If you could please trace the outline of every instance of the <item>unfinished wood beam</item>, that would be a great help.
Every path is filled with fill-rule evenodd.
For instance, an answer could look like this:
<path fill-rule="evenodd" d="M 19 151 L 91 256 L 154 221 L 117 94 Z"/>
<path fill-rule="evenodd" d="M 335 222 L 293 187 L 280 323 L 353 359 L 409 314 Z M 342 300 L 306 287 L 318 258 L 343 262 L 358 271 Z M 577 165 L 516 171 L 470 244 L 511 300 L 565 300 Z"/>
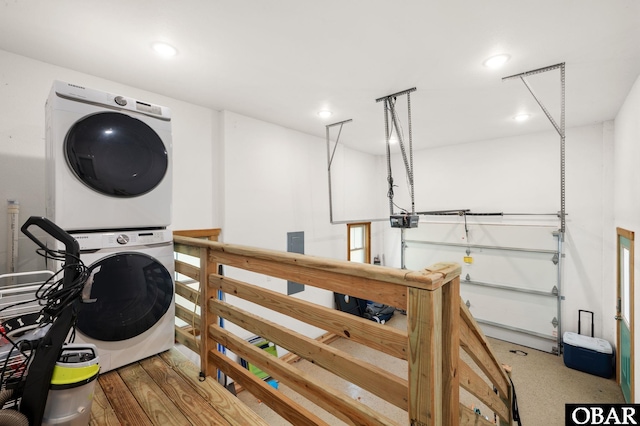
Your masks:
<path fill-rule="evenodd" d="M 175 271 L 192 279 L 196 281 L 201 281 L 201 271 L 199 267 L 195 266 L 179 260 L 175 260 Z"/>
<path fill-rule="evenodd" d="M 195 289 L 190 287 L 189 285 L 185 283 L 180 281 L 175 281 L 175 293 L 181 296 L 194 304 L 198 304 L 201 296 L 199 291 Z"/>
<path fill-rule="evenodd" d="M 459 389 L 460 385 L 459 368 L 459 352 L 460 345 L 459 330 L 460 316 L 459 312 L 460 294 L 460 276 L 445 284 L 442 288 L 442 396 L 443 400 L 442 413 L 443 424 L 448 425 L 455 425 L 459 416 Z"/>
<path fill-rule="evenodd" d="M 211 274 L 209 282 L 212 286 L 224 292 L 292 317 L 325 330 L 401 359 L 407 359 L 407 336 L 406 332 L 392 328 L 340 311 L 319 305 L 226 277 Z"/>
<path fill-rule="evenodd" d="M 229 360 L 229 358 L 216 351 L 212 351 L 209 355 L 222 372 L 230 376 L 234 377 L 237 381 L 240 384 L 259 400 L 264 402 L 286 420 L 295 425 L 324 426 L 330 425 L 288 397 L 281 392 L 279 392 L 268 384 L 237 364 Z"/>
<path fill-rule="evenodd" d="M 273 260 L 265 259 L 248 258 L 243 256 L 224 252 L 212 252 L 213 259 L 223 264 L 278 278 L 284 279 L 311 286 L 368 300 L 372 300 L 402 309 L 406 309 L 406 285 L 395 284 L 378 279 L 354 276 L 332 271 L 331 269 L 323 270 L 319 268 L 306 268 L 294 263 L 284 263 Z"/>
<path fill-rule="evenodd" d="M 196 328 L 201 329 L 201 319 L 200 315 L 180 305 L 176 304 L 175 307 L 175 316 L 180 319 L 184 321 L 188 324 Z"/>
<path fill-rule="evenodd" d="M 409 356 L 408 360 L 409 372 L 409 419 L 412 425 L 431 426 L 439 426 L 443 425 L 442 412 L 442 330 L 442 293 L 441 289 L 430 291 L 422 289 L 410 288 L 409 293 L 407 313 L 407 326 L 409 338 Z"/>
<path fill-rule="evenodd" d="M 308 337 L 270 321 L 242 310 L 222 301 L 218 301 L 211 299 L 209 305 L 213 312 L 229 321 L 286 349 L 310 361 L 319 366 L 389 402 L 402 409 L 407 410 L 407 381 L 377 366 Z"/>
<path fill-rule="evenodd" d="M 192 351 L 199 354 L 200 352 L 199 344 L 199 340 L 189 332 L 182 329 L 182 328 L 175 326 L 175 340 L 179 343 L 183 345 Z"/>
<path fill-rule="evenodd" d="M 216 325 L 211 325 L 208 332 L 215 340 L 220 342 L 226 347 L 249 362 L 255 365 L 292 389 L 342 420 L 351 425 L 392 426 L 398 426 L 398 424 L 364 404 L 333 388 L 329 388 L 324 384 L 318 383 L 314 377 L 273 356 Z"/>
<path fill-rule="evenodd" d="M 460 342 L 461 346 L 487 376 L 492 383 L 498 390 L 502 398 L 509 399 L 510 390 L 510 382 L 505 372 L 491 348 L 489 343 L 471 314 L 464 303 L 460 303 L 460 310 L 462 322 L 460 320 Z"/>
<path fill-rule="evenodd" d="M 492 387 L 467 364 L 461 360 L 459 366 L 460 386 L 476 397 L 499 416 L 503 420 L 508 421 L 510 414 L 510 406 L 507 406 L 503 400 L 493 391 Z"/>

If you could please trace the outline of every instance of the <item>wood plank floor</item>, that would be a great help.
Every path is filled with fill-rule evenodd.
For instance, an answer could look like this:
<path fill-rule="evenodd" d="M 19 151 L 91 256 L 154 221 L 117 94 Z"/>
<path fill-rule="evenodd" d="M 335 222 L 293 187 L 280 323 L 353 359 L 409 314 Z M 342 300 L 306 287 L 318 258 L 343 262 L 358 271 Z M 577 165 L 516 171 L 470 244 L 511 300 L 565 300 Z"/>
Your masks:
<path fill-rule="evenodd" d="M 211 377 L 201 383 L 198 379 L 200 369 L 174 348 L 160 354 L 100 375 L 97 381 L 91 413 L 90 425 L 232 425 L 268 425 L 264 421 Z"/>

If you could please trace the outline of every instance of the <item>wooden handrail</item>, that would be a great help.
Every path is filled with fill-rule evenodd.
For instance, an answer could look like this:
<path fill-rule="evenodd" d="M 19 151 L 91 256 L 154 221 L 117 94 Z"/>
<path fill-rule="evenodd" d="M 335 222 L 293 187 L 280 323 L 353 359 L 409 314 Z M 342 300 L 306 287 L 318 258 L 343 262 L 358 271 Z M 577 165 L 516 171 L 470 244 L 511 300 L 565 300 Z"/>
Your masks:
<path fill-rule="evenodd" d="M 210 376 L 222 371 L 294 424 L 327 424 L 251 374 L 230 357 L 216 350 L 219 344 L 256 366 L 349 424 L 397 424 L 371 408 L 342 394 L 336 389 L 326 389 L 296 367 L 253 346 L 227 328 L 219 327 L 219 317 L 261 337 L 372 393 L 407 412 L 408 421 L 413 425 L 485 424 L 485 420 L 459 403 L 459 388 L 464 388 L 497 414 L 502 425 L 510 422 L 511 387 L 507 376 L 477 324 L 460 298 L 460 265 L 443 262 L 417 272 L 216 242 L 220 230 L 175 231 L 174 236 L 175 252 L 198 259 L 199 266 L 178 259 L 175 270 L 187 278 L 176 283 L 176 292 L 190 302 L 197 301 L 201 308 L 197 330 L 180 329 L 176 334 L 183 340 L 192 340 L 187 346 L 200 348 L 202 372 Z M 385 304 L 407 311 L 407 330 L 403 332 L 365 319 L 270 290 L 238 278 L 219 275 L 216 268 L 220 264 Z M 231 302 L 219 300 L 218 291 L 240 298 L 276 313 L 274 319 L 282 314 L 400 359 L 407 360 L 408 369 L 406 378 L 394 376 L 376 366 L 287 328 L 288 323 L 274 322 Z M 488 379 L 489 384 L 468 365 L 460 360 L 459 348 L 464 349 Z M 202 294 L 198 297 L 189 281 L 199 283 Z M 176 308 L 177 315 L 188 316 L 184 309 Z"/>

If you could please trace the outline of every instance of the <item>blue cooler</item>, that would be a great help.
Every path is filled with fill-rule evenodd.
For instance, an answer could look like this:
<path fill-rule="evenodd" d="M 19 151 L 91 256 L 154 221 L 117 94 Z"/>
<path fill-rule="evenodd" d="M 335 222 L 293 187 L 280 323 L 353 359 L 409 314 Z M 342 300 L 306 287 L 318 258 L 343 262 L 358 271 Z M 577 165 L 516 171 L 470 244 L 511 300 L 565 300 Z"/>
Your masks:
<path fill-rule="evenodd" d="M 608 341 L 594 337 L 594 314 L 592 311 L 578 310 L 578 333 L 566 332 L 563 335 L 563 355 L 564 363 L 567 367 L 606 378 L 611 378 L 614 373 L 614 355 L 612 347 Z M 580 334 L 581 330 L 581 313 L 587 313 L 591 315 L 591 337 Z"/>
<path fill-rule="evenodd" d="M 611 378 L 614 371 L 614 357 L 612 346 L 608 341 L 594 337 L 594 314 L 592 311 L 578 310 L 578 333 L 566 332 L 563 335 L 563 353 L 564 363 L 567 367 L 599 376 L 606 378 Z M 581 314 L 584 312 L 591 315 L 591 337 L 580 334 L 581 330 Z"/>
<path fill-rule="evenodd" d="M 614 363 L 612 346 L 608 341 L 571 332 L 565 332 L 563 335 L 564 363 L 567 367 L 585 372 L 606 378 L 611 378 L 613 375 L 613 369 Z"/>

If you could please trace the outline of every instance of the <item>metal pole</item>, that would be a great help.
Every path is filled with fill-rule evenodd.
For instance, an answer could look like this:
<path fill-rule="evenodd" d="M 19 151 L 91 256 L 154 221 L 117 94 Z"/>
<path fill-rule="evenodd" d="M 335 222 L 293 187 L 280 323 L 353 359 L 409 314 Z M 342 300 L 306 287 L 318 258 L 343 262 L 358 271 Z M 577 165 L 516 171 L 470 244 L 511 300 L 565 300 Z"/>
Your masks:
<path fill-rule="evenodd" d="M 332 157 L 330 153 L 330 135 L 329 126 L 326 126 L 326 137 L 327 149 L 328 171 L 328 187 L 329 203 L 329 207 L 330 223 L 333 223 L 333 216 L 332 195 L 332 186 L 331 171 L 331 167 Z M 337 142 L 336 145 L 337 147 Z"/>
<path fill-rule="evenodd" d="M 557 301 L 557 318 L 558 320 L 556 341 L 557 339 L 557 355 L 560 356 L 562 352 L 562 336 L 563 332 L 562 319 L 562 301 L 564 298 L 562 288 L 562 274 L 564 261 L 563 258 L 563 248 L 564 232 L 558 232 L 556 236 L 558 240 L 558 252 L 557 277 L 557 286 L 558 290 Z"/>
<path fill-rule="evenodd" d="M 566 171 L 565 165 L 566 161 L 565 150 L 566 135 L 565 120 L 565 63 L 562 63 L 502 78 L 503 81 L 511 79 L 518 78 L 523 82 L 543 111 L 560 136 L 560 209 L 559 216 L 561 222 L 559 232 L 557 233 L 558 243 L 557 285 L 558 289 L 557 313 L 558 319 L 558 326 L 556 339 L 557 343 L 557 354 L 560 355 L 562 351 L 562 323 L 561 319 L 562 313 L 562 282 L 563 260 L 563 245 L 564 235 L 566 231 L 565 177 Z M 530 86 L 526 81 L 525 77 L 531 75 L 549 71 L 556 69 L 560 69 L 561 91 L 560 96 L 561 110 L 560 125 L 558 125 L 549 112 L 535 95 Z"/>
<path fill-rule="evenodd" d="M 409 140 L 409 160 L 410 174 L 411 196 L 411 214 L 414 215 L 415 213 L 414 181 L 413 155 L 412 132 L 411 109 L 410 95 L 411 91 L 407 91 L 407 106 L 408 110 L 407 114 L 408 118 Z"/>
<path fill-rule="evenodd" d="M 565 66 L 563 62 L 561 65 L 561 138 L 561 211 L 561 231 L 564 235 L 565 229 L 565 217 L 566 215 L 565 204 L 565 142 L 566 133 L 565 132 Z"/>
<path fill-rule="evenodd" d="M 472 248 L 480 250 L 498 250 L 507 251 L 522 252 L 542 254 L 550 254 L 554 255 L 559 253 L 557 251 L 553 250 L 536 249 L 526 248 L 499 246 L 484 245 L 470 244 L 459 243 L 443 242 L 420 240 L 406 240 L 405 243 L 410 243 L 430 245 L 447 246 L 451 247 Z"/>
<path fill-rule="evenodd" d="M 409 160 L 407 156 L 403 140 L 399 130 L 400 129 L 396 113 L 394 104 L 388 100 L 388 104 L 390 105 L 390 111 L 392 120 L 396 133 L 402 156 L 403 161 L 405 166 L 405 170 L 407 174 L 409 180 L 410 192 L 412 208 L 412 215 L 415 211 L 414 202 L 414 193 L 413 172 L 412 165 L 410 165 Z M 410 148 L 410 156 L 412 159 L 412 153 Z"/>
<path fill-rule="evenodd" d="M 405 240 L 405 228 L 401 228 L 401 269 L 406 269 L 405 258 L 405 251 L 406 247 Z"/>
<path fill-rule="evenodd" d="M 376 102 L 379 102 L 384 101 L 390 98 L 399 96 L 416 91 L 416 86 L 412 88 L 408 89 L 398 92 L 388 95 L 381 97 L 376 99 Z"/>
<path fill-rule="evenodd" d="M 349 220 L 335 221 L 333 217 L 332 188 L 332 183 L 331 168 L 333 160 L 339 141 L 343 125 L 352 121 L 354 121 L 351 119 L 346 120 L 324 126 L 326 127 L 327 162 L 328 164 L 327 172 L 328 170 L 328 184 L 329 208 L 330 224 L 344 224 L 362 222 L 387 221 L 389 218 L 375 219 L 365 219 Z M 330 128 L 336 126 L 341 126 L 333 149 L 331 149 L 330 140 Z"/>
<path fill-rule="evenodd" d="M 389 101 L 387 97 L 384 103 L 384 111 L 385 133 L 386 147 L 387 173 L 388 190 L 389 208 L 389 214 L 393 216 L 393 180 L 391 168 L 390 138 L 389 126 L 388 119 L 388 115 Z"/>

